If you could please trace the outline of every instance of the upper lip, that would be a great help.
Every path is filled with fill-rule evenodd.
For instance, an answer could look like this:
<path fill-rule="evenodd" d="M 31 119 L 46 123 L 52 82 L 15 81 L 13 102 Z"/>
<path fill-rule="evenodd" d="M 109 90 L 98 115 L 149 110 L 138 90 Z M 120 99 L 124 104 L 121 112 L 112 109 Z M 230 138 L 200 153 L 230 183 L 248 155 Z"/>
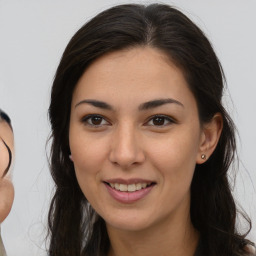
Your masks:
<path fill-rule="evenodd" d="M 103 181 L 107 183 L 112 183 L 125 184 L 129 185 L 130 184 L 147 183 L 147 184 L 151 183 L 155 183 L 154 181 L 145 179 L 138 178 L 124 179 L 120 178 L 117 178 L 113 179 L 107 179 Z"/>

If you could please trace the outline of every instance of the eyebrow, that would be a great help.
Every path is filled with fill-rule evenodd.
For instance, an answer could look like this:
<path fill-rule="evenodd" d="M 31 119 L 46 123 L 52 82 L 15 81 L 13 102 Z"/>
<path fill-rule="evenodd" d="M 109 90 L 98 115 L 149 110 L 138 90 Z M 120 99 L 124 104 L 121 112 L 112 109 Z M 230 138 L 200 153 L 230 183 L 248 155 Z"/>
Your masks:
<path fill-rule="evenodd" d="M 141 111 L 155 108 L 163 105 L 172 103 L 184 107 L 184 105 L 180 102 L 171 98 L 167 98 L 165 99 L 158 99 L 146 102 L 139 105 L 138 109 Z M 80 105 L 86 103 L 84 104 L 89 104 L 95 107 L 107 110 L 114 110 L 114 108 L 112 106 L 105 102 L 91 99 L 87 99 L 81 101 L 75 105 L 75 108 Z"/>
<path fill-rule="evenodd" d="M 88 100 L 83 100 L 76 104 L 75 107 L 75 108 L 80 105 L 86 103 L 98 108 L 109 110 L 113 110 L 113 107 L 107 103 L 106 102 L 90 99 L 86 99 Z"/>
<path fill-rule="evenodd" d="M 144 103 L 139 106 L 139 110 L 146 110 L 158 107 L 166 104 L 173 103 L 183 107 L 185 106 L 180 102 L 171 98 L 167 98 L 165 99 L 158 99 L 150 101 Z"/>

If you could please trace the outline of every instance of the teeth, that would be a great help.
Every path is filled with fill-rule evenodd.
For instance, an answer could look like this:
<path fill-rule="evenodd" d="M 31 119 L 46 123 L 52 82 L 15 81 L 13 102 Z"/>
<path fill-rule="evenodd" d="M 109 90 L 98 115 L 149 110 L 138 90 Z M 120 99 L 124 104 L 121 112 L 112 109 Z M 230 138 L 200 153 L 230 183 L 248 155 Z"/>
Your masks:
<path fill-rule="evenodd" d="M 116 190 L 119 190 L 120 184 L 116 183 L 115 182 L 114 186 Z"/>
<path fill-rule="evenodd" d="M 136 191 L 136 185 L 134 184 L 129 184 L 128 186 L 128 190 L 129 192 L 133 192 Z"/>
<path fill-rule="evenodd" d="M 119 189 L 119 190 L 123 192 L 127 191 L 127 185 L 125 184 L 120 184 Z"/>
<path fill-rule="evenodd" d="M 136 185 L 136 190 L 138 190 L 142 189 L 142 185 L 143 184 L 139 183 L 137 184 Z"/>
<path fill-rule="evenodd" d="M 142 183 L 142 188 L 146 188 L 147 186 L 147 184 L 146 183 Z"/>
<path fill-rule="evenodd" d="M 110 186 L 115 189 L 123 192 L 134 192 L 145 188 L 149 185 L 152 183 L 145 183 L 129 184 L 130 185 L 124 184 L 114 183 L 110 183 Z"/>

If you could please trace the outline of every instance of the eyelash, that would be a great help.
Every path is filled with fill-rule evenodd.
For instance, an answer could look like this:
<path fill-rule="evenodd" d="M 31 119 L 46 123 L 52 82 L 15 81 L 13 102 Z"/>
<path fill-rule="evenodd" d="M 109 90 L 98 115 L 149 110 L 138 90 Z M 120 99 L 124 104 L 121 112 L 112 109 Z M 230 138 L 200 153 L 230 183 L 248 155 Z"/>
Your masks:
<path fill-rule="evenodd" d="M 148 126 L 152 126 L 159 127 L 159 128 L 167 126 L 171 124 L 176 123 L 176 121 L 172 118 L 168 116 L 164 115 L 155 115 L 151 117 L 150 117 L 146 123 L 153 122 L 153 120 L 158 118 L 163 119 L 164 119 L 164 124 L 160 125 L 152 124 Z"/>
<path fill-rule="evenodd" d="M 171 124 L 176 123 L 176 121 L 172 118 L 168 116 L 164 115 L 154 115 L 149 118 L 145 124 L 146 125 L 157 127 L 159 127 L 159 128 L 167 126 Z M 106 125 L 110 125 L 110 122 L 106 120 L 103 116 L 95 114 L 90 114 L 92 115 L 88 115 L 83 118 L 82 119 L 82 123 L 87 124 L 85 125 L 89 126 L 96 128 L 99 128 Z M 164 124 L 157 125 L 153 123 L 154 124 L 150 124 L 148 123 L 155 121 L 153 120 L 158 118 L 159 119 L 164 119 Z M 100 124 L 93 124 L 92 122 L 92 118 L 98 118 L 100 119 Z M 107 124 L 102 124 L 101 122 L 104 120 L 106 123 Z"/>
<path fill-rule="evenodd" d="M 99 128 L 97 127 L 101 127 L 106 124 L 101 125 L 103 124 L 99 124 L 97 125 L 98 124 L 89 123 L 89 120 L 93 121 L 92 120 L 92 118 L 98 118 L 102 120 L 100 121 L 104 120 L 108 123 L 107 125 L 111 124 L 103 117 L 103 116 L 95 114 L 90 114 L 92 115 L 88 115 L 83 118 L 82 117 L 82 122 L 87 125 L 92 127 Z"/>

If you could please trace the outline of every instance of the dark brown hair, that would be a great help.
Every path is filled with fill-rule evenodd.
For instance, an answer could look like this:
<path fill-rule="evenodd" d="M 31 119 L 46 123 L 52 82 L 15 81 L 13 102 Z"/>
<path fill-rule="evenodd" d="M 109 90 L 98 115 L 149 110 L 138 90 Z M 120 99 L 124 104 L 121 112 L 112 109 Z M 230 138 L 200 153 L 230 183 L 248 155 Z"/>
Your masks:
<path fill-rule="evenodd" d="M 80 189 L 75 175 L 73 163 L 69 159 L 69 128 L 70 108 L 73 91 L 79 79 L 90 64 L 98 58 L 107 53 L 129 48 L 146 46 L 158 49 L 165 53 L 183 72 L 188 84 L 196 99 L 199 112 L 200 121 L 205 124 L 218 112 L 223 116 L 223 130 L 217 147 L 210 159 L 204 164 L 196 166 L 191 188 L 191 219 L 194 226 L 200 233 L 203 252 L 207 256 L 234 255 L 245 255 L 241 249 L 245 242 L 245 235 L 241 235 L 236 228 L 237 210 L 231 191 L 227 173 L 236 153 L 235 126 L 221 103 L 225 79 L 221 65 L 210 43 L 202 31 L 189 19 L 177 9 L 164 4 L 140 5 L 131 4 L 117 6 L 104 11 L 83 26 L 73 37 L 65 49 L 53 82 L 49 114 L 52 130 L 51 173 L 56 185 L 55 193 L 51 203 L 49 214 L 49 227 L 50 241 L 49 252 L 50 256 L 106 255 L 109 247 L 109 243 L 104 220 L 100 217 L 93 223 L 94 213 Z"/>

